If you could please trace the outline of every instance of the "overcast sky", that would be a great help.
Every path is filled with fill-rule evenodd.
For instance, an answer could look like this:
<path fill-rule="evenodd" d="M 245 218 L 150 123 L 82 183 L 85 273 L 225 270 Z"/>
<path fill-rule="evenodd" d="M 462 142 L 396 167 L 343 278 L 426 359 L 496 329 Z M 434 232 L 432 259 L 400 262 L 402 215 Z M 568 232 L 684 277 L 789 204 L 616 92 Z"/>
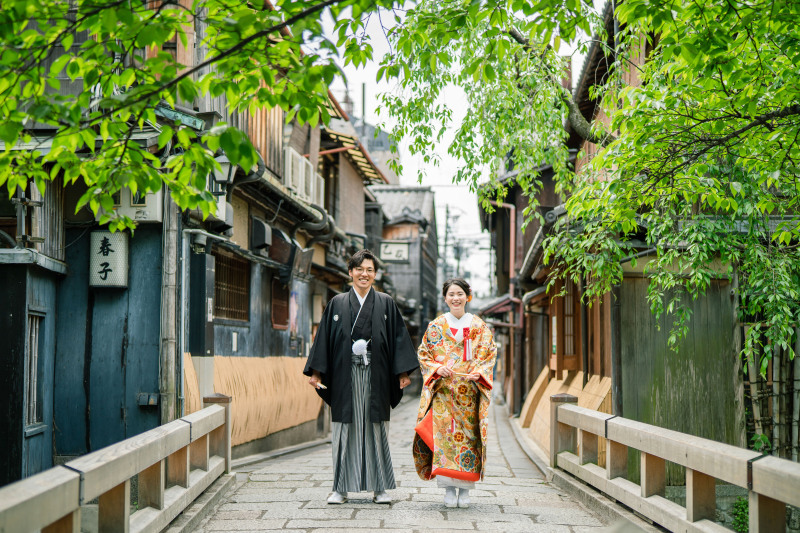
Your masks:
<path fill-rule="evenodd" d="M 446 136 L 443 142 L 434 148 L 440 159 L 440 164 L 436 167 L 426 164 L 420 156 L 411 156 L 406 146 L 400 146 L 400 155 L 404 170 L 400 178 L 400 184 L 431 186 L 436 194 L 435 198 L 440 256 L 444 253 L 446 211 L 450 212 L 449 243 L 457 239 L 465 245 L 466 255 L 462 256 L 460 274 L 467 277 L 477 297 L 488 297 L 493 289 L 489 276 L 494 274 L 489 247 L 490 234 L 481 231 L 478 202 L 475 194 L 469 191 L 467 185 L 454 185 L 452 179 L 461 163 L 447 154 L 447 149 L 453 137 L 454 128 Z M 372 16 L 368 25 L 368 30 L 374 50 L 374 61 L 357 70 L 351 65 L 343 68 L 348 81 L 338 78 L 331 88 L 338 101 L 343 102 L 347 93 L 353 102 L 354 116 L 362 116 L 362 102 L 365 104 L 366 121 L 372 124 L 392 123 L 392 117 L 379 109 L 379 95 L 395 88 L 384 79 L 379 83 L 375 80 L 380 61 L 389 50 L 388 42 L 376 16 Z M 460 89 L 453 88 L 445 91 L 444 99 L 452 109 L 455 124 L 460 123 L 459 110 L 467 109 L 467 99 Z M 580 70 L 583 58 L 575 57 L 573 65 L 573 84 Z M 450 246 L 447 255 L 455 267 L 453 250 Z M 420 184 L 417 180 L 419 170 L 424 170 L 425 176 Z M 595 5 L 602 7 L 604 0 L 594 0 Z M 384 16 L 383 23 L 389 23 L 393 18 Z M 362 84 L 365 88 L 366 99 L 362 100 Z"/>
<path fill-rule="evenodd" d="M 453 185 L 452 180 L 460 164 L 446 153 L 453 133 L 449 133 L 445 142 L 434 148 L 441 159 L 440 166 L 426 165 L 421 156 L 411 157 L 406 146 L 400 146 L 400 155 L 404 170 L 400 178 L 401 185 L 419 185 L 432 187 L 435 193 L 435 199 L 440 255 L 444 254 L 445 226 L 446 211 L 450 213 L 450 231 L 448 238 L 450 245 L 457 239 L 464 243 L 468 255 L 462 256 L 461 275 L 469 274 L 469 281 L 478 297 L 489 294 L 489 233 L 481 232 L 476 194 L 470 192 L 466 185 Z M 376 17 L 372 17 L 368 26 L 376 60 L 362 68 L 344 67 L 348 85 L 339 78 L 330 89 L 341 103 L 347 91 L 353 103 L 354 115 L 360 117 L 362 113 L 362 84 L 365 84 L 366 93 L 365 108 L 367 122 L 374 124 L 391 123 L 392 119 L 378 109 L 380 94 L 394 89 L 385 81 L 375 82 L 380 60 L 390 49 Z M 459 89 L 454 88 L 446 94 L 446 101 L 454 110 L 465 109 L 467 104 L 466 99 Z M 417 182 L 418 172 L 421 168 L 426 174 L 421 183 Z M 448 257 L 455 268 L 453 249 L 449 246 Z"/>

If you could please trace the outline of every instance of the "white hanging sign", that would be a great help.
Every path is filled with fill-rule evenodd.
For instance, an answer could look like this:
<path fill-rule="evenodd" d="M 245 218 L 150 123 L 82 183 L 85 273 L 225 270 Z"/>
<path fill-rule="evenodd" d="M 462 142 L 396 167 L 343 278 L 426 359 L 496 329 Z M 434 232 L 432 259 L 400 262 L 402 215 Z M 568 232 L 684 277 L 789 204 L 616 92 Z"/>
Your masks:
<path fill-rule="evenodd" d="M 128 288 L 128 234 L 121 232 L 112 233 L 108 231 L 93 231 L 91 235 L 91 242 L 89 266 L 89 285 L 94 287 Z"/>

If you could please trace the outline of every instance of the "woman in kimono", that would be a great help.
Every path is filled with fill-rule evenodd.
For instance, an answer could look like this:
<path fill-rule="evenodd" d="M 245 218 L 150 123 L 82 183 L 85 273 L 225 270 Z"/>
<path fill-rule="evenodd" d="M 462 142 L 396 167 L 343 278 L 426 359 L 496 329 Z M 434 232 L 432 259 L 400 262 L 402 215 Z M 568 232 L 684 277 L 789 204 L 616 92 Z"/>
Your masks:
<path fill-rule="evenodd" d="M 450 310 L 430 323 L 418 349 L 418 357 L 423 375 L 423 385 L 413 449 L 416 470 L 422 479 L 429 480 L 436 477 L 438 486 L 445 488 L 444 502 L 446 507 L 468 508 L 469 504 L 469 491 L 477 481 L 483 478 L 486 455 L 489 408 L 496 349 L 492 334 L 487 325 L 478 317 L 466 312 L 465 305 L 472 299 L 470 286 L 463 278 L 453 278 L 443 284 L 443 296 Z"/>

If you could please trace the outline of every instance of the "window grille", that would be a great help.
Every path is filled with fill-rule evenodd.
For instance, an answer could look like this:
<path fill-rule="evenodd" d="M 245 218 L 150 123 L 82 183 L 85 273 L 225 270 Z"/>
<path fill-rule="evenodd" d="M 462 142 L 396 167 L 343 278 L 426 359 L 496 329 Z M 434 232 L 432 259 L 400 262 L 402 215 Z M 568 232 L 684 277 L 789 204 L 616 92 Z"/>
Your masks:
<path fill-rule="evenodd" d="M 245 321 L 249 320 L 250 265 L 248 261 L 239 258 L 228 252 L 218 250 L 214 252 L 215 262 L 214 317 L 219 318 Z"/>
<path fill-rule="evenodd" d="M 25 353 L 25 376 L 26 398 L 26 425 L 34 425 L 42 422 L 41 392 L 40 357 L 39 349 L 40 341 L 40 334 L 43 316 L 30 314 L 28 316 L 28 324 L 26 348 Z"/>

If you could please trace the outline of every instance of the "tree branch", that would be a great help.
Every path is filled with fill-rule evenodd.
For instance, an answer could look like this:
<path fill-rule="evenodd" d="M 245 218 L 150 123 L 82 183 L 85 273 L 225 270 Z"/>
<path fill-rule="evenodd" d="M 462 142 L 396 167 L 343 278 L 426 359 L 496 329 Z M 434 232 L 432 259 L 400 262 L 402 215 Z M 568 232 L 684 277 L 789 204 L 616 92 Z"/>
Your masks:
<path fill-rule="evenodd" d="M 592 132 L 591 125 L 583 116 L 578 105 L 575 101 L 570 91 L 561 84 L 560 80 L 556 79 L 553 73 L 547 68 L 547 76 L 559 92 L 559 96 L 568 109 L 567 120 L 575 131 L 579 135 L 588 142 L 604 147 L 609 145 L 616 140 L 615 136 L 608 134 L 602 137 L 596 135 Z M 528 51 L 532 50 L 529 40 L 519 32 L 520 31 L 513 27 L 507 32 L 516 42 L 520 44 Z M 545 50 L 552 48 L 547 44 Z"/>

